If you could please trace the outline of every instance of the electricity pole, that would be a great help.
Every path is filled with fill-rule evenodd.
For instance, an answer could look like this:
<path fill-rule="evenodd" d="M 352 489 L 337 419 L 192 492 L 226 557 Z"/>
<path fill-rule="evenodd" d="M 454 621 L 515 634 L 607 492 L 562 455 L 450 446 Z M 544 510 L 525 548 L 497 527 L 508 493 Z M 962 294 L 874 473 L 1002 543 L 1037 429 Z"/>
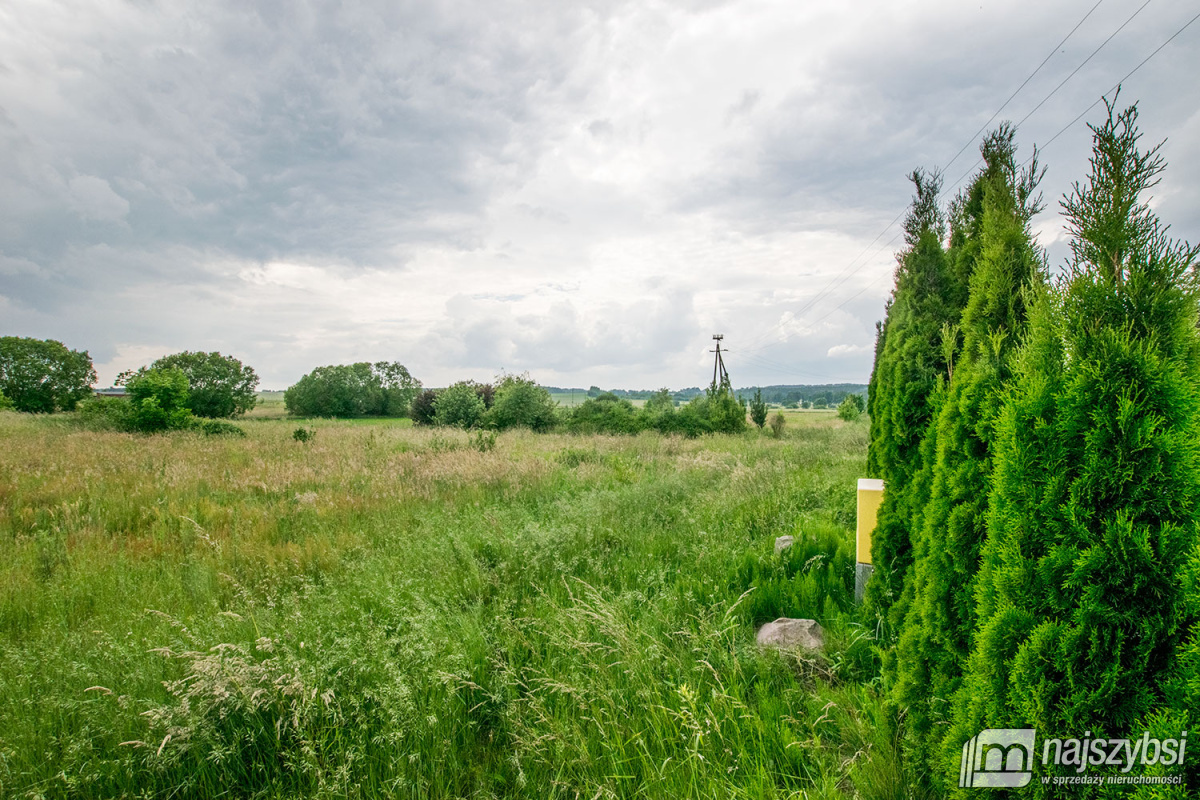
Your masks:
<path fill-rule="evenodd" d="M 721 342 L 723 339 L 723 334 L 714 334 L 713 339 L 716 343 L 716 347 L 714 351 L 709 351 L 715 353 L 714 368 L 712 386 L 715 392 L 719 386 L 728 383 L 728 374 L 723 363 L 721 352 Z"/>

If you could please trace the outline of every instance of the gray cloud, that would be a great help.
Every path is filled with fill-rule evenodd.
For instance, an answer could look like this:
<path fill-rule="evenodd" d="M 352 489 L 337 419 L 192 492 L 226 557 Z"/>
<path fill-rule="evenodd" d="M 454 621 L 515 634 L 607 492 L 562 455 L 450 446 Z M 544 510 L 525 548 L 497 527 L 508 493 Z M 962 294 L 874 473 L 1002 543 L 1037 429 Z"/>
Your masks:
<path fill-rule="evenodd" d="M 725 332 L 736 383 L 865 379 L 893 263 L 891 231 L 871 242 L 908 202 L 905 174 L 915 166 L 942 167 L 1089 7 L 1032 2 L 985 8 L 947 2 L 853 7 L 724 2 L 549 4 L 545 3 L 217 2 L 186 10 L 148 3 L 72 11 L 16 0 L 0 50 L 0 333 L 54 337 L 93 351 L 104 377 L 174 349 L 222 349 L 254 363 L 269 385 L 286 385 L 317 364 L 399 357 L 431 384 L 522 369 L 559 383 L 693 386 L 705 378 L 710 333 Z M 1181 36 L 1126 83 L 1125 98 L 1141 100 L 1147 138 L 1172 137 L 1165 152 L 1172 163 L 1155 201 L 1177 235 L 1195 240 L 1200 211 L 1195 182 L 1200 94 L 1193 82 L 1198 27 Z M 1046 141 L 1195 13 L 1181 0 L 1148 7 L 1020 130 L 1023 147 Z M 1133 11 L 1104 5 L 1000 117 L 1018 120 Z M 1038 224 L 1056 260 L 1065 250 L 1055 217 L 1057 196 L 1086 170 L 1087 131 L 1080 123 L 1046 151 L 1048 212 Z M 974 145 L 946 173 L 951 182 L 970 166 Z M 847 267 L 863 266 L 818 297 Z"/>

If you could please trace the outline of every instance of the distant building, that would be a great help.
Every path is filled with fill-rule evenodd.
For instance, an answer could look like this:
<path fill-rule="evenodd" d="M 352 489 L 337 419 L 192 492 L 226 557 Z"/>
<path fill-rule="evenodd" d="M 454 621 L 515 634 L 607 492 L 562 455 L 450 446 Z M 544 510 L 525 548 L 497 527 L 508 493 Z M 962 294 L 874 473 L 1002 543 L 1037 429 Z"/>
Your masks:
<path fill-rule="evenodd" d="M 128 398 L 128 393 L 124 387 L 108 387 L 110 388 L 96 389 L 94 391 L 94 396 L 99 397 L 105 397 Z"/>

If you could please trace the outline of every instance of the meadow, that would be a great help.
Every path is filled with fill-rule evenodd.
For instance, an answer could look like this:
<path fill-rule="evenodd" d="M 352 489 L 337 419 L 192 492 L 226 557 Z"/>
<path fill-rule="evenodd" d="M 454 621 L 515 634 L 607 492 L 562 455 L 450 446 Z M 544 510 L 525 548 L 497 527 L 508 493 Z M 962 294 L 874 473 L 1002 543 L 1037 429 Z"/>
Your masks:
<path fill-rule="evenodd" d="M 504 432 L 492 442 L 465 432 L 331 421 L 304 422 L 315 435 L 305 443 L 292 438 L 297 422 L 262 413 L 241 423 L 246 438 L 216 438 L 185 432 L 148 436 L 83 430 L 69 418 L 1 413 L 0 423 L 0 797 L 788 798 L 904 797 L 893 717 L 881 698 L 873 633 L 853 604 L 854 479 L 864 476 L 868 426 L 823 413 L 792 414 L 782 439 L 759 432 L 688 439 L 650 433 L 621 437 Z M 753 644 L 756 626 L 780 616 L 818 618 L 826 628 L 828 648 L 823 656 L 762 652 Z M 795 546 L 776 556 L 773 541 L 786 533 L 797 537 Z"/>

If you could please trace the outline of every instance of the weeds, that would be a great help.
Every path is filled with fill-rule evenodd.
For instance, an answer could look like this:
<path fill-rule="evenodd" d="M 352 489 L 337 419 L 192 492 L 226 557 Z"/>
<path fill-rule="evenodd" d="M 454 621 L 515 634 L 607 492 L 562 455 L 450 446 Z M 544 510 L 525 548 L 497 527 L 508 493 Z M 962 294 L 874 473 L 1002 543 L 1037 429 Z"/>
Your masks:
<path fill-rule="evenodd" d="M 0 571 L 0 796 L 490 797 L 891 797 L 898 777 L 894 725 L 876 691 L 873 642 L 851 606 L 853 545 L 846 521 L 865 453 L 865 423 L 831 426 L 817 419 L 791 428 L 780 441 L 755 435 L 691 439 L 653 435 L 593 438 L 514 431 L 482 437 L 426 429 L 319 422 L 320 440 L 292 446 L 287 421 L 257 420 L 237 439 L 178 433 L 140 437 L 0 414 Z M 755 625 L 778 616 L 815 616 L 827 627 L 827 653 L 810 667 L 753 646 Z M 797 540 L 781 557 L 772 553 L 774 538 L 787 532 Z"/>

